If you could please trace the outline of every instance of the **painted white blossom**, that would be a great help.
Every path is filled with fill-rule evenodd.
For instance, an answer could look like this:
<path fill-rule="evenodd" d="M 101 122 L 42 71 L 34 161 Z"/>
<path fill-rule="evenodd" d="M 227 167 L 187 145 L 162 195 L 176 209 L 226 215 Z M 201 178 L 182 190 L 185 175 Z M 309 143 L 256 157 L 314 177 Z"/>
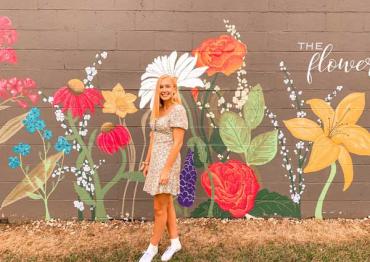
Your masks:
<path fill-rule="evenodd" d="M 295 92 L 292 92 L 289 97 L 290 97 L 291 100 L 294 101 L 296 100 L 296 96 Z"/>
<path fill-rule="evenodd" d="M 296 148 L 299 149 L 303 149 L 304 147 L 304 142 L 302 141 L 298 141 L 300 142 L 296 143 Z"/>
<path fill-rule="evenodd" d="M 56 109 L 54 113 L 55 113 L 56 119 L 58 122 L 63 122 L 65 118 L 65 116 L 63 112 L 61 111 L 63 110 L 57 109 Z"/>
<path fill-rule="evenodd" d="M 169 56 L 159 56 L 155 58 L 153 62 L 146 67 L 146 71 L 141 77 L 141 86 L 138 95 L 141 98 L 139 107 L 142 108 L 148 103 L 150 103 L 150 108 L 153 108 L 153 101 L 156 84 L 160 76 L 164 75 L 168 75 L 177 77 L 177 87 L 187 87 L 191 88 L 196 86 L 199 87 L 204 87 L 204 83 L 199 77 L 209 68 L 206 66 L 195 68 L 197 56 L 194 57 L 188 54 L 190 53 L 185 53 L 179 57 L 177 61 L 177 52 L 173 51 Z"/>
<path fill-rule="evenodd" d="M 85 210 L 84 209 L 84 205 L 82 201 L 75 200 L 73 203 L 74 203 L 74 207 L 80 210 L 81 211 Z"/>
<path fill-rule="evenodd" d="M 291 198 L 294 203 L 299 204 L 300 203 L 301 195 L 296 193 L 294 194 L 293 195 L 292 193 Z"/>

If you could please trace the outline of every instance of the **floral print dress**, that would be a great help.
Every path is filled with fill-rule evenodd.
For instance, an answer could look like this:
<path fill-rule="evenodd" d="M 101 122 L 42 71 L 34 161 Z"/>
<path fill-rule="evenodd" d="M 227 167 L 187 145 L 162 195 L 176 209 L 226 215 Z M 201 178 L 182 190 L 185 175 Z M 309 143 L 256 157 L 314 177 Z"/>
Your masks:
<path fill-rule="evenodd" d="M 176 196 L 180 193 L 180 178 L 181 158 L 181 154 L 179 153 L 169 173 L 169 179 L 168 183 L 164 185 L 160 184 L 160 174 L 166 163 L 169 154 L 173 144 L 173 138 L 172 127 L 178 127 L 187 130 L 188 128 L 188 121 L 186 111 L 183 105 L 179 104 L 175 104 L 168 110 L 170 110 L 167 114 L 160 117 L 155 121 L 150 123 L 151 130 L 153 130 L 154 135 L 152 148 L 148 170 L 144 185 L 143 190 L 153 196 L 160 193 L 169 193 Z"/>

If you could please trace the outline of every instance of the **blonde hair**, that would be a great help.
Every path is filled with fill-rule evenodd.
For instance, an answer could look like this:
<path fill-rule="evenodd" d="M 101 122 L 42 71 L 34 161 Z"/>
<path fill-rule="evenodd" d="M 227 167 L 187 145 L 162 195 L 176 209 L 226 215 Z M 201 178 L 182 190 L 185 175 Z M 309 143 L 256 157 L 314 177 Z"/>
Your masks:
<path fill-rule="evenodd" d="M 175 94 L 173 95 L 172 102 L 175 103 L 182 104 L 180 96 L 178 87 L 177 86 L 177 77 L 168 75 L 161 75 L 157 81 L 155 90 L 153 106 L 151 116 L 151 120 L 156 120 L 159 116 L 159 108 L 163 106 L 163 102 L 161 98 L 160 97 L 160 87 L 162 80 L 168 78 L 172 83 L 176 90 L 175 89 Z"/>

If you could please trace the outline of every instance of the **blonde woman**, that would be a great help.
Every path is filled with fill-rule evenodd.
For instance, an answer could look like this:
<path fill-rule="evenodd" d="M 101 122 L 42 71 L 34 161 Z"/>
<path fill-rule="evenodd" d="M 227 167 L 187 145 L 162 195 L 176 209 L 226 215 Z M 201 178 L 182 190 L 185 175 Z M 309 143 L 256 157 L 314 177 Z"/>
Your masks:
<path fill-rule="evenodd" d="M 179 251 L 182 247 L 179 240 L 176 222 L 176 215 L 173 200 L 173 196 L 178 196 L 180 189 L 180 175 L 181 159 L 180 152 L 183 142 L 185 132 L 188 128 L 188 121 L 186 111 L 181 102 L 177 85 L 177 78 L 173 76 L 163 75 L 158 80 L 156 86 L 150 124 L 151 129 L 150 136 L 150 143 L 148 149 L 146 160 L 142 163 L 140 168 L 145 176 L 144 191 L 154 196 L 154 224 L 153 233 L 148 247 L 141 258 L 140 262 L 152 261 L 153 257 L 158 253 L 158 245 L 166 226 L 169 233 L 171 244 L 162 255 L 161 260 L 166 261 L 170 260 L 175 252 Z"/>

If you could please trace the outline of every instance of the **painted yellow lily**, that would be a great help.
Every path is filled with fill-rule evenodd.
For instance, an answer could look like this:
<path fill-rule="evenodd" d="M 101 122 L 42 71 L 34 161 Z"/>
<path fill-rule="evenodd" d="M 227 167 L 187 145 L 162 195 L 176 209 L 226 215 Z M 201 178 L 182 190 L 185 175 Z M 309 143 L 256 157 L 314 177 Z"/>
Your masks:
<path fill-rule="evenodd" d="M 106 113 L 113 113 L 117 115 L 121 118 L 123 118 L 129 113 L 135 113 L 138 109 L 135 107 L 134 102 L 137 98 L 137 96 L 133 94 L 124 92 L 124 89 L 120 83 L 119 83 L 111 90 L 113 91 L 102 91 L 102 94 L 105 100 L 105 102 L 103 106 L 103 112 Z"/>
<path fill-rule="evenodd" d="M 356 92 L 348 95 L 339 103 L 335 111 L 328 103 L 321 99 L 310 99 L 305 103 L 309 104 L 314 114 L 320 118 L 323 128 L 322 128 L 315 122 L 306 118 L 294 118 L 283 122 L 293 136 L 299 139 L 313 142 L 311 153 L 307 166 L 302 170 L 306 173 L 315 172 L 323 169 L 329 166 L 333 163 L 338 160 L 343 172 L 344 178 L 344 182 L 343 191 L 347 190 L 350 186 L 353 180 L 353 168 L 352 159 L 350 153 L 358 155 L 370 155 L 370 134 L 366 129 L 356 124 L 363 112 L 365 105 L 365 93 Z"/>

